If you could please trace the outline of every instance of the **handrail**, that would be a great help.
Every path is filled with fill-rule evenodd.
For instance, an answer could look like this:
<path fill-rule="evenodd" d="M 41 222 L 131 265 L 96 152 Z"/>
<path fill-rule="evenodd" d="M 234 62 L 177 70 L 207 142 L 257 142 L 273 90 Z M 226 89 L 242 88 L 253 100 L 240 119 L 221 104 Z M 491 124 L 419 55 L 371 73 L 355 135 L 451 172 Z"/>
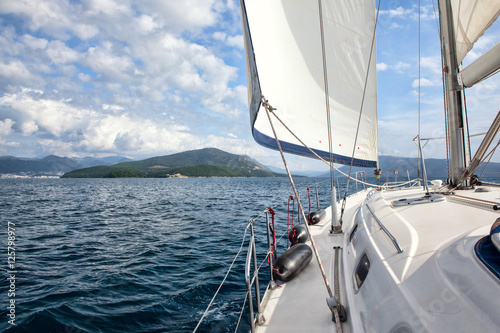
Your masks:
<path fill-rule="evenodd" d="M 257 259 L 256 255 L 255 240 L 253 226 L 254 221 L 250 219 L 250 227 L 251 233 L 247 256 L 245 267 L 245 277 L 247 288 L 247 292 L 249 296 L 249 305 L 250 315 L 251 331 L 255 333 L 255 321 L 259 324 L 264 324 L 265 320 L 263 316 L 261 306 L 259 285 Z M 258 310 L 258 313 L 256 319 L 254 316 L 252 296 L 251 288 L 255 284 L 256 301 Z M 250 280 L 251 266 L 250 268 L 252 259 L 254 264 L 254 270 L 252 278 Z"/>
<path fill-rule="evenodd" d="M 402 253 L 403 251 L 400 247 L 396 239 L 395 238 L 387 229 L 383 224 L 377 217 L 372 210 L 368 204 L 366 204 L 366 206 L 368 210 L 372 215 L 381 228 L 386 234 L 390 239 L 397 250 L 398 253 Z"/>

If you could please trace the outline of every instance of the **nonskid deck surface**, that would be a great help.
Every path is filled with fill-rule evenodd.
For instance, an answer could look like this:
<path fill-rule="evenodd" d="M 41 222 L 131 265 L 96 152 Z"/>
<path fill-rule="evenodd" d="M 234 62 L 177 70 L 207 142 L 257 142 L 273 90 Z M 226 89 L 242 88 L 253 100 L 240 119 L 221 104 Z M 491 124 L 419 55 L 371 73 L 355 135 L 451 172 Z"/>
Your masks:
<path fill-rule="evenodd" d="M 264 317 L 266 321 L 264 325 L 258 326 L 258 332 L 337 332 L 336 327 L 332 319 L 332 314 L 326 303 L 328 293 L 314 254 L 312 260 L 303 272 L 287 283 L 278 282 L 279 287 L 270 292 L 264 311 Z M 331 209 L 327 208 L 327 217 L 317 225 L 310 227 L 332 291 L 334 282 L 333 275 L 334 246 L 342 246 L 344 234 L 330 234 L 331 220 Z M 352 218 L 356 207 L 364 200 L 364 194 L 361 193 L 351 199 L 346 210 L 345 218 Z M 310 246 L 310 240 L 306 243 Z"/>

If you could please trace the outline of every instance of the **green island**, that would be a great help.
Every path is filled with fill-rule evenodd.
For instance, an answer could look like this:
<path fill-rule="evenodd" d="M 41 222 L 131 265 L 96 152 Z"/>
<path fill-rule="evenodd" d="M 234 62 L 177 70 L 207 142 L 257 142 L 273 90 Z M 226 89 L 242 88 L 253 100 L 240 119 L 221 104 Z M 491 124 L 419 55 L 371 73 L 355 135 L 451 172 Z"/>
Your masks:
<path fill-rule="evenodd" d="M 281 177 L 285 175 L 273 172 L 263 165 L 247 156 L 228 153 L 215 148 L 206 148 L 204 149 L 196 150 L 164 156 L 155 157 L 139 161 L 121 163 L 109 166 L 98 166 L 80 169 L 75 170 L 64 174 L 61 178 L 172 178 L 195 177 Z"/>

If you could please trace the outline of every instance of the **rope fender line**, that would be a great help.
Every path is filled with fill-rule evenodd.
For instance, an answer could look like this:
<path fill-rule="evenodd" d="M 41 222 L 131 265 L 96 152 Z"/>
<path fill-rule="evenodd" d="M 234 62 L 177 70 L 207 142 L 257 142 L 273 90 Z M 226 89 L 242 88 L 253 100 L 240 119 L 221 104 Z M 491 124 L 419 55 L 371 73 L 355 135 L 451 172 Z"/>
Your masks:
<path fill-rule="evenodd" d="M 293 196 L 289 196 L 288 201 L 288 208 L 287 227 L 287 248 L 289 248 L 289 239 L 288 234 L 293 227 L 294 220 L 295 204 L 294 198 Z M 290 201 L 292 201 L 292 220 L 291 229 L 290 227 Z"/>
<path fill-rule="evenodd" d="M 269 264 L 274 263 L 275 259 L 276 246 L 275 217 L 275 211 L 270 207 L 268 207 L 267 210 L 271 215 L 272 227 L 272 245 L 270 251 L 271 251 L 268 256 L 268 262 Z"/>

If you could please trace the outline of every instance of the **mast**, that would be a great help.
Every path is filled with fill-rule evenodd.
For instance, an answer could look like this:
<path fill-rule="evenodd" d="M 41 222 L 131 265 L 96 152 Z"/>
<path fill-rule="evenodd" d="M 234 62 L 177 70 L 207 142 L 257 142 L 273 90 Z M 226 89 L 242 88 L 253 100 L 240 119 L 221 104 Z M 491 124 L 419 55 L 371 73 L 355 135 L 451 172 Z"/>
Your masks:
<path fill-rule="evenodd" d="M 448 158 L 451 162 L 451 171 L 449 169 L 450 185 L 455 186 L 459 185 L 459 181 L 463 173 L 467 168 L 470 160 L 469 151 L 469 143 L 464 91 L 458 82 L 459 62 L 458 64 L 455 42 L 455 35 L 453 25 L 453 15 L 450 0 L 439 0 L 441 45 L 443 60 L 443 80 L 445 88 L 446 119 L 447 123 L 448 151 Z M 468 181 L 463 185 L 468 186 Z"/>

